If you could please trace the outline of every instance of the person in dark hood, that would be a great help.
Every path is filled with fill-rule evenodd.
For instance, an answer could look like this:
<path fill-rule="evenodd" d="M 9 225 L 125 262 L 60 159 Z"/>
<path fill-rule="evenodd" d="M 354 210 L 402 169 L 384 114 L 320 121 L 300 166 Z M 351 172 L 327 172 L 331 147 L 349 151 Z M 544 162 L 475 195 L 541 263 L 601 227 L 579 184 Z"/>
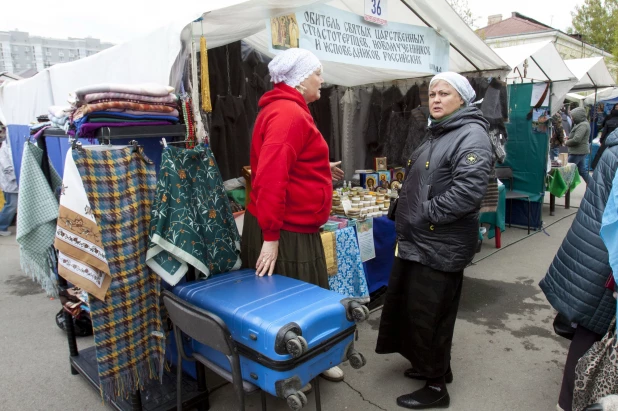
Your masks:
<path fill-rule="evenodd" d="M 571 112 L 571 116 L 573 120 L 574 125 L 568 138 L 565 143 L 568 148 L 568 162 L 576 164 L 580 175 L 586 184 L 588 184 L 589 174 L 586 168 L 586 158 L 590 151 L 589 136 L 590 138 L 590 125 L 587 119 L 585 108 L 578 107 Z"/>
<path fill-rule="evenodd" d="M 492 146 L 488 134 L 489 125 L 478 108 L 471 106 L 475 93 L 468 81 L 456 72 L 440 73 L 431 80 L 429 88 L 430 123 L 425 141 L 411 154 L 396 210 L 396 227 L 398 243 L 383 310 L 376 350 L 378 354 L 401 353 L 413 366 L 404 373 L 407 378 L 426 380 L 426 387 L 396 399 L 399 406 L 411 409 L 447 407 L 451 401 L 445 385 L 454 379 L 450 364 L 453 333 L 462 288 L 463 270 L 472 260 L 477 246 L 480 205 L 487 189 L 489 174 L 493 164 Z"/>
<path fill-rule="evenodd" d="M 600 140 L 600 146 L 591 165 L 591 169 L 595 169 L 601 157 L 607 146 L 606 146 L 605 142 L 607 138 L 614 130 L 618 128 L 618 104 L 615 104 L 612 110 L 608 116 L 604 120 L 602 124 L 602 128 Z"/>

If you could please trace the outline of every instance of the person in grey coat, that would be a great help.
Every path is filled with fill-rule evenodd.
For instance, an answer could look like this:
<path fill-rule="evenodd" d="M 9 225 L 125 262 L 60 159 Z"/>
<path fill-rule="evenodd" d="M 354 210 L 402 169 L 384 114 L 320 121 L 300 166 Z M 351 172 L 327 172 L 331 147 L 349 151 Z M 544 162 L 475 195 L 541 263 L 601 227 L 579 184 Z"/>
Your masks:
<path fill-rule="evenodd" d="M 576 164 L 580 175 L 587 185 L 590 177 L 586 167 L 586 158 L 590 151 L 589 139 L 590 137 L 590 125 L 587 119 L 585 108 L 578 107 L 571 112 L 571 116 L 575 125 L 572 129 L 566 142 L 568 149 L 568 162 Z"/>
<path fill-rule="evenodd" d="M 423 409 L 449 406 L 450 398 L 445 385 L 453 380 L 450 364 L 451 348 L 454 328 L 462 288 L 463 270 L 472 260 L 477 245 L 479 221 L 479 208 L 486 191 L 493 158 L 492 146 L 487 131 L 489 125 L 478 108 L 470 106 L 476 95 L 468 81 L 458 73 L 440 73 L 431 80 L 429 88 L 430 125 L 424 142 L 411 154 L 396 210 L 396 227 L 398 244 L 382 314 L 376 352 L 380 354 L 399 353 L 411 362 L 412 367 L 405 372 L 406 377 L 428 381 L 423 389 L 398 397 L 397 405 L 411 409 Z"/>
<path fill-rule="evenodd" d="M 618 129 L 606 139 L 607 147 L 590 179 L 589 184 L 575 219 L 545 276 L 539 285 L 552 306 L 570 322 L 578 324 L 568 352 L 559 400 L 559 406 L 566 411 L 571 411 L 576 363 L 589 348 L 605 334 L 616 311 L 616 303 L 611 290 L 605 286 L 612 272 L 609 262 L 608 252 L 600 235 L 602 218 L 618 165 Z"/>

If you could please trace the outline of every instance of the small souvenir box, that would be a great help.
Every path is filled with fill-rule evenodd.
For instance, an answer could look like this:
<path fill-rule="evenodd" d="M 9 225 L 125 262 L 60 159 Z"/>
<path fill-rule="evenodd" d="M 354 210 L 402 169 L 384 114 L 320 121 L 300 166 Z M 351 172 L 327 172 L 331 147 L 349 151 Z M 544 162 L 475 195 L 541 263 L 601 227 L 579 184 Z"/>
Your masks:
<path fill-rule="evenodd" d="M 378 171 L 379 180 L 378 184 L 378 188 L 379 187 L 389 188 L 391 180 L 391 172 L 389 171 Z"/>
<path fill-rule="evenodd" d="M 388 170 L 387 169 L 387 158 L 385 157 L 375 157 L 374 160 L 374 164 L 375 170 L 382 171 Z"/>
<path fill-rule="evenodd" d="M 336 231 L 339 227 L 339 223 L 333 221 L 329 221 L 322 226 L 322 227 L 324 231 L 328 232 L 332 232 Z"/>
<path fill-rule="evenodd" d="M 363 188 L 372 190 L 378 187 L 379 175 L 377 172 L 372 172 L 370 173 L 361 173 L 360 176 L 360 183 Z"/>
<path fill-rule="evenodd" d="M 405 177 L 405 168 L 401 167 L 396 168 L 392 169 L 391 181 L 396 181 L 403 182 Z"/>

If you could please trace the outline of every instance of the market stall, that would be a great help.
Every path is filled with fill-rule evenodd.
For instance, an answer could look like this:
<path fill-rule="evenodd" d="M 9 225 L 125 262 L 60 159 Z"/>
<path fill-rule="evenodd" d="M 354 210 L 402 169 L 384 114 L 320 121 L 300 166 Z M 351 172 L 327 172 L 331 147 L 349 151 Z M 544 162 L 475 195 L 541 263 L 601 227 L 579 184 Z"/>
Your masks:
<path fill-rule="evenodd" d="M 594 97 L 599 90 L 614 86 L 615 82 L 606 65 L 603 57 L 594 57 L 590 58 L 565 60 L 566 64 L 579 81 L 572 89 L 571 92 L 590 91 L 595 91 Z M 590 120 L 591 125 L 590 144 L 595 139 L 602 124 L 605 117 L 611 109 L 611 104 L 603 105 L 603 111 L 593 110 Z M 588 164 L 590 166 L 598 149 L 598 145 L 592 144 L 591 151 L 588 157 Z M 592 107 L 597 106 L 596 99 Z"/>
<path fill-rule="evenodd" d="M 158 129 L 140 129 L 134 125 L 113 128 L 110 123 L 119 119 L 104 109 L 94 115 L 83 110 L 84 122 L 72 117 L 70 130 L 47 129 L 35 140 L 43 146 L 43 169 L 53 169 L 67 178 L 72 153 L 97 151 L 84 148 L 90 144 L 128 143 L 134 139 L 132 155 L 139 154 L 152 172 L 166 165 L 161 155 L 160 137 L 186 139 L 183 144 L 210 143 L 222 175 L 228 181 L 240 176 L 240 167 L 248 162 L 223 146 L 224 142 L 231 141 L 239 153 L 247 151 L 255 108 L 253 104 L 268 87 L 268 79 L 259 75 L 267 58 L 273 56 L 271 30 L 265 28 L 265 20 L 284 15 L 304 16 L 307 7 L 339 13 L 367 28 L 361 16 L 363 4 L 360 0 L 334 1 L 325 6 L 315 1 L 278 1 L 254 0 L 244 2 L 232 1 L 215 6 L 195 22 L 186 26 L 185 22 L 196 19 L 201 13 L 185 13 L 191 16 L 152 33 L 82 60 L 54 66 L 23 82 L 16 82 L 0 87 L 0 119 L 8 124 L 14 158 L 23 158 L 22 153 L 32 151 L 30 122 L 40 114 L 49 112 L 52 105 L 66 105 L 66 98 L 78 89 L 79 107 L 100 101 L 92 95 L 102 92 L 122 93 L 124 88 L 146 82 L 172 86 L 173 90 L 182 95 L 173 128 L 180 122 L 186 126 L 181 130 L 167 130 L 168 124 L 153 125 Z M 444 70 L 467 72 L 473 78 L 504 75 L 506 64 L 467 28 L 450 6 L 443 0 L 430 4 L 423 1 L 390 4 L 389 28 L 402 25 L 401 32 L 419 30 L 433 41 L 423 51 L 440 59 L 406 69 L 405 64 L 392 64 L 398 68 L 355 63 L 353 59 L 323 57 L 325 80 L 331 84 L 333 99 L 323 111 L 326 123 L 342 118 L 330 134 L 333 147 L 340 147 L 339 157 L 347 158 L 354 136 L 353 129 L 363 122 L 345 109 L 345 96 L 352 100 L 363 91 L 377 94 L 383 103 L 386 91 L 413 96 L 409 108 L 419 108 L 425 95 L 419 88 L 427 85 L 423 78 Z M 383 210 L 374 211 L 372 239 L 376 256 L 361 264 L 359 255 L 339 254 L 355 242 L 354 229 L 339 226 L 329 241 L 334 245 L 331 254 L 355 265 L 353 277 L 360 280 L 356 297 L 367 297 L 367 293 L 387 284 L 395 238 L 394 224 L 383 216 Z M 82 373 L 107 396 L 113 397 L 111 385 L 98 384 L 95 362 L 101 360 L 93 348 L 79 356 L 73 333 L 69 332 L 72 371 Z M 194 260 L 165 268 L 167 254 L 156 248 L 148 258 L 168 284 L 173 284 L 187 272 L 187 264 L 207 273 L 213 266 L 197 267 Z M 217 109 L 231 101 L 243 110 L 244 136 L 223 134 L 227 124 L 218 125 Z M 94 199 L 104 191 L 92 171 L 75 159 L 89 196 Z M 132 404 L 117 402 L 119 408 L 140 409 L 143 394 L 123 380 L 116 385 L 131 392 Z M 210 74 L 212 114 L 208 113 L 202 78 L 197 75 L 206 71 Z M 76 219 L 68 220 L 57 215 L 44 223 L 53 225 L 54 218 L 68 231 L 77 228 Z M 233 224 L 233 219 L 221 210 L 212 208 L 207 214 L 221 219 L 220 224 Z M 170 91 L 159 94 L 151 91 L 140 93 L 141 100 L 171 98 Z M 375 118 L 379 124 L 383 114 L 400 101 L 395 99 L 390 104 L 381 104 Z M 81 225 L 89 216 L 89 205 L 75 208 Z M 352 155 L 347 166 L 351 171 L 364 166 Z M 334 280 L 344 282 L 349 278 L 348 273 L 337 270 Z M 159 109 L 157 121 L 170 121 L 163 118 L 171 111 Z M 136 189 L 137 185 L 126 189 L 131 195 L 147 195 Z M 112 161 L 106 165 L 115 171 L 123 161 Z M 236 268 L 237 260 L 227 258 L 231 266 L 218 272 Z M 216 182 L 216 195 L 223 195 L 223 185 Z M 82 147 L 67 136 L 74 131 Z M 168 194 L 157 195 L 157 201 L 167 202 Z M 77 271 L 78 264 L 68 264 L 64 269 Z M 148 181 L 148 192 L 154 192 L 154 181 Z M 198 369 L 199 389 L 203 388 L 203 380 Z M 162 105 L 171 104 L 168 100 L 155 100 Z M 111 223 L 109 219 L 99 219 L 101 225 Z M 187 176 L 178 172 L 177 178 L 182 181 Z M 121 397 L 128 393 L 118 389 L 117 396 Z M 57 186 L 45 190 L 48 197 Z M 376 133 L 371 138 L 384 144 Z M 47 263 L 51 255 L 41 255 Z M 32 184 L 27 177 L 24 184 Z M 106 341 L 98 341 L 102 348 Z M 208 164 L 213 168 L 213 158 Z"/>
<path fill-rule="evenodd" d="M 560 109 L 566 95 L 578 81 L 561 58 L 552 42 L 541 42 L 529 44 L 495 49 L 496 53 L 513 68 L 507 77 L 510 99 L 509 106 L 510 118 L 507 127 L 509 138 L 506 147 L 507 156 L 504 166 L 512 168 L 513 174 L 513 186 L 507 189 L 525 193 L 530 199 L 531 210 L 527 210 L 529 202 L 521 200 L 509 200 L 506 207 L 512 207 L 512 211 L 508 211 L 507 215 L 512 216 L 511 224 L 526 226 L 530 215 L 532 227 L 539 229 L 542 225 L 542 206 L 545 189 L 545 177 L 548 170 L 549 128 L 546 121 Z"/>

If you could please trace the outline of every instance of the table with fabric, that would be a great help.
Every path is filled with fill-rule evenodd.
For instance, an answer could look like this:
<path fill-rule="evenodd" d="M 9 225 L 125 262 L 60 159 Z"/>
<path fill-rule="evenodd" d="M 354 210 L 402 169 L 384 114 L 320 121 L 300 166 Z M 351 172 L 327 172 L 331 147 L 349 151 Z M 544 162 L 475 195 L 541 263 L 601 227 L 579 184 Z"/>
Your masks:
<path fill-rule="evenodd" d="M 576 164 L 569 163 L 565 166 L 559 167 L 552 167 L 547 176 L 547 188 L 550 193 L 550 215 L 554 216 L 555 206 L 555 198 L 558 197 L 560 198 L 565 197 L 565 209 L 570 209 L 570 192 L 580 184 L 581 180 Z"/>
<path fill-rule="evenodd" d="M 368 284 L 369 292 L 372 293 L 384 286 L 387 286 L 394 260 L 396 237 L 395 222 L 385 217 L 373 218 L 374 241 L 375 253 L 376 257 L 363 263 L 363 265 Z"/>
<path fill-rule="evenodd" d="M 333 274 L 329 273 L 329 282 L 332 290 L 334 285 L 338 292 L 346 288 L 351 278 L 362 274 L 365 278 L 360 280 L 356 279 L 352 282 L 360 284 L 353 287 L 356 299 L 367 291 L 371 293 L 388 284 L 391 270 L 394 260 L 394 253 L 396 238 L 395 223 L 386 217 L 373 218 L 374 244 L 376 257 L 365 262 L 360 265 L 360 252 L 356 239 L 356 228 L 351 227 L 339 229 L 332 233 L 322 233 L 322 239 L 327 259 L 327 267 L 332 266 Z M 330 234 L 334 234 L 332 240 L 328 239 Z M 355 241 L 350 242 L 352 235 Z M 345 256 L 345 261 L 342 260 L 341 256 Z M 358 252 L 358 256 L 352 256 Z M 363 283 L 366 278 L 366 284 Z"/>
<path fill-rule="evenodd" d="M 495 242 L 496 248 L 501 248 L 501 234 L 506 228 L 505 218 L 506 210 L 506 186 L 503 184 L 499 184 L 498 186 L 499 196 L 498 205 L 495 212 L 488 212 L 480 213 L 479 220 L 480 224 L 489 224 L 488 237 L 490 239 L 495 237 Z M 500 228 L 497 231 L 496 228 Z"/>

